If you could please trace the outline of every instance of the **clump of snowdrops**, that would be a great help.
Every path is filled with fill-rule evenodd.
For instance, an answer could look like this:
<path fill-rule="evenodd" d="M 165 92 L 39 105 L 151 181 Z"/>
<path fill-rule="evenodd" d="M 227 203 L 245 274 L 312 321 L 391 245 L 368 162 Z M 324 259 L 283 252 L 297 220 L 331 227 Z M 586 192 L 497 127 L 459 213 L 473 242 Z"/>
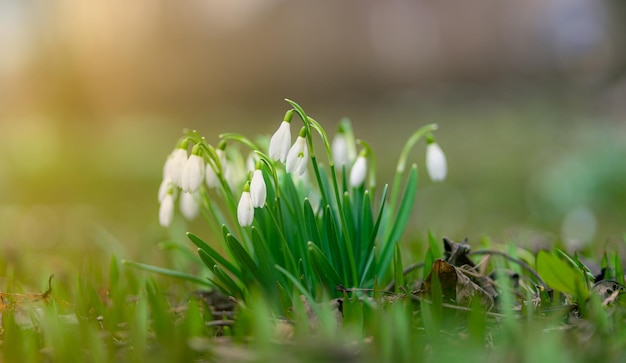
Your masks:
<path fill-rule="evenodd" d="M 418 180 L 417 164 L 407 165 L 412 148 L 421 139 L 426 140 L 425 167 L 432 181 L 444 181 L 447 172 L 446 159 L 433 134 L 437 128 L 436 124 L 425 125 L 411 135 L 401 151 L 392 185 L 377 186 L 375 153 L 367 142 L 355 139 L 351 124 L 346 120 L 341 121 L 332 141 L 323 126 L 312 118 L 295 102 L 286 100 L 291 106 L 268 143 L 258 143 L 240 134 L 228 133 L 220 135 L 216 148 L 194 131 L 186 132 L 166 160 L 158 198 L 160 203 L 159 218 L 161 226 L 168 227 L 174 218 L 176 205 L 184 218 L 193 219 L 202 214 L 214 233 L 222 236 L 223 247 L 211 246 L 193 232 L 186 235 L 197 246 L 199 256 L 211 272 L 208 281 L 229 295 L 244 302 L 252 293 L 260 294 L 279 310 L 288 308 L 298 296 L 303 295 L 312 300 L 337 295 L 337 287 L 367 289 L 391 279 L 400 241 L 414 203 Z M 292 129 L 298 132 L 292 144 Z M 324 146 L 321 150 L 316 149 L 317 144 Z"/>

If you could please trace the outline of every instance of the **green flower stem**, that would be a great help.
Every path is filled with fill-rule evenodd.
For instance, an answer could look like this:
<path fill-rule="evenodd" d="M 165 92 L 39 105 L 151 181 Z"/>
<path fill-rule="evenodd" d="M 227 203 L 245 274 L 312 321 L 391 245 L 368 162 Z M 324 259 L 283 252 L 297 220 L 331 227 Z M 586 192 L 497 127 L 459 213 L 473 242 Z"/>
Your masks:
<path fill-rule="evenodd" d="M 329 204 L 319 170 L 319 168 L 313 147 L 311 125 L 313 125 L 320 134 L 325 145 L 331 165 L 331 173 L 333 180 L 333 185 L 335 189 L 335 196 L 337 200 L 337 209 L 341 222 L 343 235 L 348 254 L 353 283 L 358 283 L 357 270 L 354 253 L 352 236 L 350 234 L 346 218 L 341 207 L 342 203 L 338 188 L 334 171 L 334 165 L 332 165 L 332 154 L 326 134 L 320 124 L 313 119 L 307 116 L 302 107 L 293 101 L 284 99 L 291 104 L 295 111 L 304 123 L 307 133 L 307 139 L 309 146 L 311 158 L 317 181 L 324 206 Z"/>
<path fill-rule="evenodd" d="M 413 146 L 423 137 L 433 131 L 437 130 L 438 126 L 436 123 L 426 125 L 415 131 L 407 141 L 404 146 L 399 158 L 393 183 L 392 193 L 388 210 L 391 214 L 395 209 L 401 182 L 406 166 L 408 155 Z"/>
<path fill-rule="evenodd" d="M 323 128 L 317 121 L 312 118 L 307 116 L 307 120 L 311 123 L 312 127 L 318 132 L 321 137 L 326 150 L 327 155 L 329 164 L 330 166 L 334 166 L 334 161 L 332 153 L 331 146 L 326 133 Z"/>
<path fill-rule="evenodd" d="M 284 100 L 291 104 L 295 111 L 301 119 L 304 125 L 306 132 L 307 141 L 309 149 L 310 158 L 311 158 L 314 170 L 319 187 L 323 203 L 326 205 L 328 202 L 324 188 L 321 178 L 317 161 L 315 154 L 314 147 L 312 139 L 311 126 L 309 118 L 306 114 L 302 107 L 293 101 L 286 99 Z"/>

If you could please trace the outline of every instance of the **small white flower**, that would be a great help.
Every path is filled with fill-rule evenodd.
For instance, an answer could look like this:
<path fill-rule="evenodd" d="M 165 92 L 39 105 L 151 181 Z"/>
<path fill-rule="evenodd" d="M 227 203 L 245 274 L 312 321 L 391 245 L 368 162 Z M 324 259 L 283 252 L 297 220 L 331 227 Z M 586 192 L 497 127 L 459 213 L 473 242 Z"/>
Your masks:
<path fill-rule="evenodd" d="M 273 135 L 270 140 L 269 147 L 269 156 L 275 160 L 279 160 L 284 163 L 288 155 L 289 149 L 291 145 L 291 139 L 290 122 L 282 121 L 278 129 Z"/>
<path fill-rule="evenodd" d="M 442 181 L 446 178 L 447 170 L 447 164 L 445 156 L 442 150 L 436 142 L 428 143 L 426 151 L 426 166 L 430 179 L 435 182 Z"/>
<path fill-rule="evenodd" d="M 168 193 L 174 186 L 169 177 L 170 176 L 166 176 L 162 181 L 162 182 L 159 187 L 158 194 L 158 199 L 159 203 L 161 203 Z"/>
<path fill-rule="evenodd" d="M 246 185 L 242 194 L 240 200 L 238 204 L 237 213 L 238 221 L 241 226 L 244 227 L 251 225 L 254 217 L 254 208 L 250 192 Z"/>
<path fill-rule="evenodd" d="M 354 164 L 350 173 L 350 185 L 355 188 L 360 186 L 364 183 L 367 171 L 367 159 L 364 155 L 359 155 L 356 160 Z"/>
<path fill-rule="evenodd" d="M 263 208 L 265 204 L 266 198 L 266 185 L 263 177 L 262 170 L 256 169 L 253 174 L 250 186 L 250 192 L 253 206 L 257 208 Z"/>
<path fill-rule="evenodd" d="M 298 136 L 296 141 L 289 151 L 286 161 L 286 173 L 296 173 L 299 177 L 303 175 L 307 167 L 308 157 L 308 151 L 307 140 L 302 136 Z"/>
<path fill-rule="evenodd" d="M 246 172 L 253 172 L 256 168 L 256 163 L 258 159 L 258 157 L 255 153 L 251 152 L 247 155 L 245 166 L 246 164 Z"/>
<path fill-rule="evenodd" d="M 220 181 L 215 171 L 209 162 L 205 169 L 205 182 L 209 188 L 216 188 L 220 186 Z M 224 150 L 218 149 L 216 151 L 222 170 L 222 175 L 224 175 L 227 166 L 226 161 L 226 155 Z"/>
<path fill-rule="evenodd" d="M 169 177 L 174 185 L 181 187 L 181 182 L 182 178 L 183 170 L 187 161 L 187 150 L 182 148 L 176 148 L 171 154 L 166 164 L 168 169 L 166 172 Z"/>
<path fill-rule="evenodd" d="M 183 192 L 180 196 L 179 206 L 182 214 L 187 220 L 192 220 L 196 218 L 200 211 L 200 207 L 197 200 L 198 196 L 197 192 L 195 193 L 191 193 Z"/>
<path fill-rule="evenodd" d="M 208 187 L 211 188 L 215 188 L 219 187 L 220 184 L 219 179 L 216 173 L 211 164 L 208 164 L 205 169 L 205 181 Z"/>
<path fill-rule="evenodd" d="M 160 205 L 159 214 L 159 219 L 160 225 L 164 227 L 168 227 L 171 223 L 173 218 L 174 206 L 174 198 L 171 188 L 168 193 L 163 199 Z"/>
<path fill-rule="evenodd" d="M 191 193 L 196 191 L 202 183 L 205 176 L 205 163 L 203 157 L 199 155 L 192 154 L 186 162 L 182 175 L 181 180 L 181 187 L 184 192 Z"/>
<path fill-rule="evenodd" d="M 350 160 L 349 156 L 348 143 L 346 138 L 343 133 L 339 133 L 334 138 L 331 145 L 333 157 L 334 162 L 336 167 L 340 169 L 348 165 Z"/>

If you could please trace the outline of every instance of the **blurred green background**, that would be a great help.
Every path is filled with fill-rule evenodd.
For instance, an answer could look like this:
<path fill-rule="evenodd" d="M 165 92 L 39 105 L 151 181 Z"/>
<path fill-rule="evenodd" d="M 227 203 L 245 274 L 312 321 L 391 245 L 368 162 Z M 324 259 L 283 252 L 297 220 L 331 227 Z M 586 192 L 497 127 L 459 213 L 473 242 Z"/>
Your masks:
<path fill-rule="evenodd" d="M 186 227 L 179 219 L 170 232 L 158 227 L 156 194 L 164 160 L 184 128 L 194 128 L 214 143 L 219 133 L 271 134 L 288 108 L 283 98 L 294 99 L 330 131 L 344 115 L 352 120 L 356 136 L 372 143 L 379 162 L 379 184 L 389 181 L 400 150 L 408 134 L 425 123 L 438 122 L 437 138 L 449 158 L 449 180 L 437 185 L 422 177 L 409 237 L 424 236 L 428 230 L 457 239 L 490 236 L 494 241 L 536 246 L 563 241 L 578 249 L 593 241 L 599 247 L 620 241 L 626 229 L 626 61 L 624 3 L 617 1 L 570 0 L 506 3 L 493 0 L 460 1 L 325 1 L 293 2 L 282 0 L 132 1 L 112 0 L 36 2 L 0 0 L 0 244 L 2 268 L 41 270 L 42 276 L 89 262 L 112 253 L 146 262 L 161 263 L 163 253 L 155 245 L 166 237 L 184 240 L 183 231 L 208 232 L 199 222 Z M 423 166 L 423 148 L 417 147 L 411 159 Z"/>

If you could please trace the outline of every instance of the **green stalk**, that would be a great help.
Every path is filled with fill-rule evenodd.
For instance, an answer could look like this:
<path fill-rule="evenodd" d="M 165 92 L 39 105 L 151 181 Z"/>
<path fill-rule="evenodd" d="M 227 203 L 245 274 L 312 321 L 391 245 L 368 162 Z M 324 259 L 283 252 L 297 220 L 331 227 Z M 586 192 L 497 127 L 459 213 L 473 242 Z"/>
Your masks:
<path fill-rule="evenodd" d="M 393 183 L 391 199 L 388 210 L 392 213 L 395 209 L 401 182 L 404 171 L 405 171 L 408 155 L 413 146 L 424 136 L 433 131 L 437 130 L 438 126 L 436 123 L 426 125 L 415 131 L 407 141 L 404 146 L 399 158 Z"/>

